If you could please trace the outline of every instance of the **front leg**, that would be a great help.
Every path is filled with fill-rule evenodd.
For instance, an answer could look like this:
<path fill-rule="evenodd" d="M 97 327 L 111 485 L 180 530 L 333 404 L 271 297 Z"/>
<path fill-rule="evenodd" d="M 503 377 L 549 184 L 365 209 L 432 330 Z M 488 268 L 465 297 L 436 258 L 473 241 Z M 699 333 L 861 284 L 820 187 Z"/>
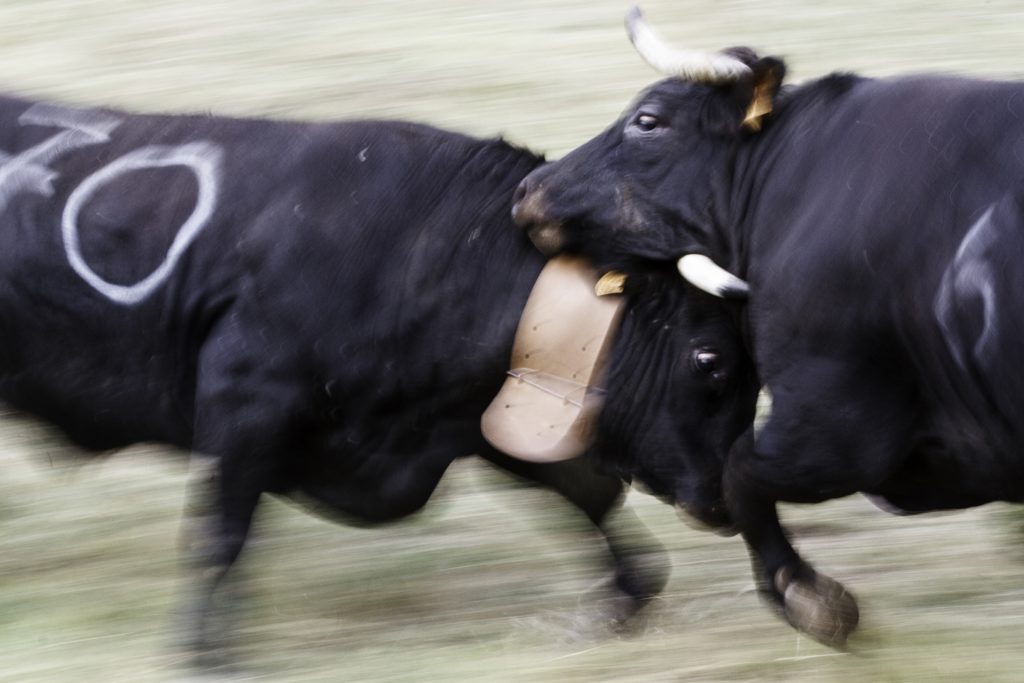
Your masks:
<path fill-rule="evenodd" d="M 256 335 L 247 335 L 232 315 L 201 353 L 195 407 L 194 452 L 194 470 L 190 490 L 190 518 L 187 522 L 189 567 L 194 575 L 185 603 L 185 643 L 200 668 L 216 666 L 228 659 L 233 595 L 238 592 L 229 574 L 244 548 L 261 494 L 289 489 L 291 473 L 284 465 L 293 459 L 297 450 L 292 436 L 298 432 L 296 416 L 304 402 L 303 385 L 291 381 L 292 373 L 276 371 L 260 354 L 253 354 L 248 341 Z"/>
<path fill-rule="evenodd" d="M 229 662 L 230 633 L 237 610 L 237 580 L 231 581 L 230 571 L 241 553 L 248 537 L 254 513 L 260 498 L 260 490 L 249 489 L 246 495 L 232 483 L 237 479 L 230 470 L 225 474 L 222 460 L 194 454 L 191 472 L 183 539 L 186 562 L 191 576 L 185 587 L 181 641 L 186 651 L 199 669 L 216 668 Z"/>
<path fill-rule="evenodd" d="M 859 621 L 859 612 L 855 598 L 838 582 L 816 571 L 800 557 L 791 544 L 778 516 L 776 501 L 751 484 L 744 471 L 753 457 L 753 434 L 748 432 L 734 447 L 725 476 L 725 495 L 730 512 L 750 551 L 754 577 L 760 594 L 794 627 L 826 645 L 842 648 Z"/>
<path fill-rule="evenodd" d="M 798 371 L 774 377 L 772 414 L 756 439 L 752 428 L 733 446 L 724 474 L 724 489 L 731 517 L 748 545 L 760 591 L 793 626 L 825 644 L 841 648 L 860 620 L 856 600 L 841 584 L 817 572 L 797 554 L 780 523 L 776 507 L 777 502 L 816 503 L 868 489 L 887 478 L 905 455 L 913 420 L 911 391 L 890 372 L 877 372 L 828 359 L 804 359 Z"/>
<path fill-rule="evenodd" d="M 581 511 L 606 542 L 614 572 L 612 582 L 616 594 L 607 616 L 617 625 L 622 625 L 661 593 L 669 578 L 670 563 L 667 551 L 630 509 L 624 509 L 626 487 L 621 480 L 596 472 L 587 456 L 556 463 L 535 463 L 518 460 L 492 449 L 481 449 L 481 455 L 493 464 L 534 484 L 546 487 L 559 494 Z"/>

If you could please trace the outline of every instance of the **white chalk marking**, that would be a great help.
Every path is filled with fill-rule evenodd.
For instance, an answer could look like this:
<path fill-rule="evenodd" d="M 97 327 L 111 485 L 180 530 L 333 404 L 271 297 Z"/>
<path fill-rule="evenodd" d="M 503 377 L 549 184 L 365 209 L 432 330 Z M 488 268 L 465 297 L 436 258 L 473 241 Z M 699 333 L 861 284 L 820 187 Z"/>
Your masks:
<path fill-rule="evenodd" d="M 62 218 L 62 233 L 67 259 L 77 274 L 104 296 L 118 303 L 133 304 L 143 300 L 165 281 L 185 250 L 203 229 L 214 210 L 218 191 L 221 149 L 211 143 L 201 141 L 178 146 L 151 146 L 138 149 L 123 156 L 89 175 L 69 196 Z M 179 229 L 163 262 L 148 276 L 134 285 L 117 285 L 102 279 L 87 265 L 82 257 L 76 220 L 82 207 L 100 186 L 129 171 L 176 165 L 188 167 L 195 174 L 198 182 L 198 198 L 193 212 Z M 19 125 L 64 128 L 61 132 L 16 155 L 0 152 L 0 214 L 12 198 L 23 191 L 49 196 L 54 194 L 53 181 L 60 175 L 48 166 L 59 157 L 79 148 L 109 142 L 111 132 L 121 124 L 121 120 L 103 112 L 43 104 L 33 104 L 18 117 Z"/>
<path fill-rule="evenodd" d="M 114 302 L 129 305 L 142 301 L 166 280 L 184 252 L 200 233 L 214 211 L 219 187 L 220 164 L 222 155 L 220 148 L 209 142 L 201 141 L 178 146 L 156 145 L 140 148 L 121 157 L 90 175 L 74 190 L 68 199 L 62 218 L 62 235 L 68 261 L 77 274 L 100 293 Z M 77 222 L 81 209 L 100 187 L 131 171 L 168 166 L 183 166 L 189 168 L 196 176 L 198 187 L 196 204 L 191 214 L 178 231 L 164 259 L 157 268 L 142 280 L 132 285 L 121 285 L 108 282 L 95 273 L 82 257 Z"/>
<path fill-rule="evenodd" d="M 75 149 L 109 141 L 111 132 L 120 124 L 120 120 L 101 112 L 41 104 L 35 104 L 22 113 L 18 120 L 20 125 L 64 128 L 65 130 L 22 152 L 15 155 L 0 153 L 0 213 L 4 210 L 11 199 L 20 192 L 32 192 L 46 196 L 52 196 L 54 191 L 52 183 L 60 175 L 47 166 L 58 157 Z"/>
<path fill-rule="evenodd" d="M 934 310 L 948 346 L 960 366 L 965 368 L 966 364 L 961 350 L 956 342 L 954 311 L 956 304 L 974 295 L 981 299 L 984 311 L 983 328 L 972 350 L 974 358 L 981 359 L 988 355 L 987 350 L 998 334 L 993 269 L 983 253 L 995 240 L 996 235 L 991 232 L 994 205 L 989 208 L 966 234 L 944 275 L 935 299 Z"/>

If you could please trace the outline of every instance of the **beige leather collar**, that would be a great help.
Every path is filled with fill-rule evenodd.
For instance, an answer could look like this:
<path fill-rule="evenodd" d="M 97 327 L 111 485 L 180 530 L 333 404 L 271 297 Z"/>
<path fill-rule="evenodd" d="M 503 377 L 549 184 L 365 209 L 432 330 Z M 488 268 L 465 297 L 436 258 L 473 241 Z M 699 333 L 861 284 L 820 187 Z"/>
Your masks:
<path fill-rule="evenodd" d="M 514 343 L 508 380 L 482 416 L 481 427 L 485 438 L 496 448 L 516 458 L 536 462 L 553 462 L 579 456 L 593 441 L 604 392 L 600 386 L 623 304 L 622 289 L 624 276 L 612 272 L 599 279 L 596 272 L 581 258 L 560 256 L 549 261 L 537 279 L 521 318 Z"/>

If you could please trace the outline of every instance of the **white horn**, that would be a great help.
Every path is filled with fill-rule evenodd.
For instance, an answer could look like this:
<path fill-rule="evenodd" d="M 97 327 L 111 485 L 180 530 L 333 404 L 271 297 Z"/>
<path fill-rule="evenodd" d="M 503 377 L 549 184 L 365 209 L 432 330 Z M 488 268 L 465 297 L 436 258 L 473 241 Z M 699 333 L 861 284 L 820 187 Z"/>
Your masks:
<path fill-rule="evenodd" d="M 686 80 L 709 83 L 723 83 L 737 80 L 751 71 L 749 67 L 740 60 L 724 54 L 693 50 L 680 50 L 670 47 L 650 28 L 638 7 L 633 7 L 627 14 L 625 22 L 629 38 L 643 59 L 660 72 Z"/>
<path fill-rule="evenodd" d="M 677 261 L 677 267 L 681 275 L 692 284 L 702 290 L 720 298 L 733 299 L 745 299 L 749 293 L 749 286 L 745 281 L 731 274 L 713 262 L 709 257 L 699 254 L 686 254 Z"/>

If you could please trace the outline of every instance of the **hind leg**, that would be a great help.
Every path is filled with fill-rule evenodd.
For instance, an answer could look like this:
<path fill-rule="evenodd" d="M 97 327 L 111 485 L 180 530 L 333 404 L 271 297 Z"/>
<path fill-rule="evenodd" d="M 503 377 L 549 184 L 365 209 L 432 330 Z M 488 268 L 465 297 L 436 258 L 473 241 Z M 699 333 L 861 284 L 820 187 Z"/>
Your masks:
<path fill-rule="evenodd" d="M 557 463 L 530 463 L 514 459 L 497 452 L 488 452 L 483 456 L 498 467 L 523 479 L 529 484 L 543 487 L 558 493 L 581 511 L 606 541 L 613 570 L 613 585 L 616 592 L 611 617 L 621 623 L 635 614 L 662 591 L 668 579 L 670 568 L 667 552 L 630 509 L 623 508 L 626 488 L 621 480 L 597 473 L 585 457 Z"/>

